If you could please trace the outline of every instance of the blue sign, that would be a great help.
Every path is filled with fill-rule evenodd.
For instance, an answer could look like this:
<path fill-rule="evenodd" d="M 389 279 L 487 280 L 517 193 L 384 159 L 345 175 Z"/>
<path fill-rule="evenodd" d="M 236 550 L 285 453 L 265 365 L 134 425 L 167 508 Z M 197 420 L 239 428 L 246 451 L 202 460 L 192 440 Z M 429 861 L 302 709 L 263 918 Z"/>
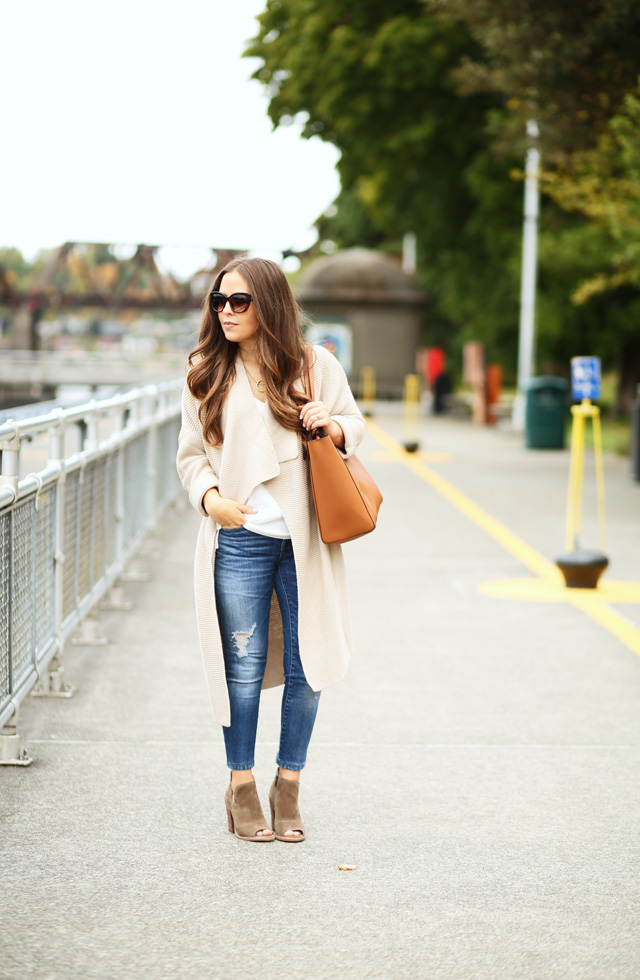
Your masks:
<path fill-rule="evenodd" d="M 311 344 L 321 345 L 334 354 L 347 374 L 352 372 L 352 329 L 346 323 L 315 321 L 308 325 L 305 334 L 307 342 Z"/>
<path fill-rule="evenodd" d="M 584 399 L 595 400 L 599 398 L 601 393 L 601 363 L 599 357 L 573 357 L 571 361 L 572 396 L 575 401 Z"/>

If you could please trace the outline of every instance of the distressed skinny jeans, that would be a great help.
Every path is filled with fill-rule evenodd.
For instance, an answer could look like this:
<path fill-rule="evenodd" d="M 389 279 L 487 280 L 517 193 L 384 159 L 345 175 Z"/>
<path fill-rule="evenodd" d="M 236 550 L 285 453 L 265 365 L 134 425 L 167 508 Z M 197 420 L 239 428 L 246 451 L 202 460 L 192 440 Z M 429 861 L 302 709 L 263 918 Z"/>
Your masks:
<path fill-rule="evenodd" d="M 243 527 L 235 529 L 220 529 L 215 561 L 215 595 L 223 646 L 226 677 L 230 702 L 230 726 L 222 726 L 229 769 L 253 769 L 261 687 L 267 658 L 271 598 L 275 587 L 282 617 L 284 637 L 284 687 L 281 711 L 281 729 L 276 765 L 291 770 L 303 770 L 316 716 L 320 692 L 314 692 L 306 681 L 299 653 L 298 636 L 298 600 L 295 562 L 291 540 L 262 536 Z"/>

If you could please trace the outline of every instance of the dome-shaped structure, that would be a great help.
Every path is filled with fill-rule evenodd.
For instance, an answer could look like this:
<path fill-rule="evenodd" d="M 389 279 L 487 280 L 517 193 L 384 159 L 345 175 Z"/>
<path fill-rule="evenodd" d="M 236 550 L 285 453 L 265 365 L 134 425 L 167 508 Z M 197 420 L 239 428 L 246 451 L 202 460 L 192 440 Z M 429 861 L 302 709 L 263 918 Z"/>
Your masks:
<path fill-rule="evenodd" d="M 426 298 L 413 279 L 404 273 L 398 261 L 380 252 L 361 248 L 353 248 L 315 260 L 303 273 L 297 287 L 298 298 L 311 322 L 306 334 L 310 342 L 324 344 L 336 354 L 349 376 L 354 389 L 358 390 L 361 371 L 364 366 L 372 366 L 376 372 L 378 393 L 383 396 L 400 396 L 405 375 L 414 373 L 422 316 Z"/>
<path fill-rule="evenodd" d="M 425 297 L 412 278 L 404 273 L 399 262 L 383 253 L 363 248 L 351 248 L 332 255 L 319 258 L 311 264 L 301 277 L 298 286 L 298 296 L 302 303 L 313 302 L 330 297 L 356 303 L 398 301 L 420 305 L 424 303 Z"/>

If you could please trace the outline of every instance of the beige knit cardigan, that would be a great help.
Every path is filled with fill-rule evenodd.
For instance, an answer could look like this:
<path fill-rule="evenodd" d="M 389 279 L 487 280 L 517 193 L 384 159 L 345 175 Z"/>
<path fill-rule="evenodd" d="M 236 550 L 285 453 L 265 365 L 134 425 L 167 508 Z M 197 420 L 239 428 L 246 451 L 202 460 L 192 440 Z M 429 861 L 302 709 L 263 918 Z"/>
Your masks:
<path fill-rule="evenodd" d="M 299 609 L 299 648 L 305 675 L 311 687 L 317 691 L 340 681 L 345 676 L 351 652 L 351 627 L 345 569 L 340 545 L 325 545 L 320 537 L 310 488 L 308 462 L 303 456 L 301 435 L 278 424 L 267 405 L 264 417 L 259 413 L 241 357 L 236 358 L 236 378 L 224 402 L 222 414 L 223 443 L 218 448 L 205 444 L 198 414 L 199 402 L 184 383 L 181 426 L 176 464 L 178 473 L 192 505 L 202 516 L 195 552 L 194 577 L 197 624 L 205 674 L 214 716 L 224 726 L 230 725 L 230 710 L 221 637 L 215 602 L 214 578 L 217 525 L 203 508 L 202 501 L 207 490 L 216 486 L 222 497 L 245 503 L 254 488 L 263 482 L 280 506 L 291 535 L 297 574 Z M 323 347 L 313 347 L 315 399 L 323 401 L 345 433 L 344 457 L 350 456 L 363 437 L 366 425 L 350 390 L 345 373 L 336 358 Z M 282 622 L 274 590 L 267 662 L 263 688 L 284 683 Z M 235 627 L 241 630 L 251 626 L 242 622 Z"/>

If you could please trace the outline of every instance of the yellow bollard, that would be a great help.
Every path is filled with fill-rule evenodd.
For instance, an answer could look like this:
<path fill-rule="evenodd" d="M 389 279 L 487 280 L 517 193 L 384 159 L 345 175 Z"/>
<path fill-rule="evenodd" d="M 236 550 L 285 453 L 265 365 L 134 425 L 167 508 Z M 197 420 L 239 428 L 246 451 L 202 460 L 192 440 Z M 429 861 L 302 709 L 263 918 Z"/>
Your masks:
<path fill-rule="evenodd" d="M 360 386 L 361 398 L 363 406 L 363 415 L 366 417 L 373 417 L 376 394 L 376 372 L 374 368 L 370 366 L 364 366 L 361 371 L 360 378 Z"/>
<path fill-rule="evenodd" d="M 420 401 L 420 378 L 414 374 L 409 374 L 404 378 L 403 399 L 403 413 L 404 447 L 407 452 L 415 452 L 419 449 L 418 430 L 419 407 Z"/>
<path fill-rule="evenodd" d="M 603 552 L 605 548 L 605 507 L 604 484 L 600 414 L 600 409 L 588 399 L 583 399 L 581 404 L 572 406 L 571 410 L 573 417 L 572 427 L 570 473 L 567 502 L 566 539 L 567 552 L 571 553 L 579 547 L 579 538 L 581 526 L 584 464 L 585 432 L 586 419 L 591 417 L 593 430 L 598 502 L 598 514 L 600 545 Z"/>
<path fill-rule="evenodd" d="M 567 588 L 579 588 L 596 589 L 601 576 L 610 563 L 604 552 L 605 544 L 605 509 L 600 410 L 598 406 L 593 405 L 589 399 L 583 399 L 581 404 L 572 406 L 571 410 L 573 414 L 569 484 L 567 498 L 566 541 L 566 552 L 556 558 L 556 563 L 563 575 Z M 579 542 L 582 511 L 582 492 L 584 468 L 585 428 L 588 417 L 592 420 L 597 483 L 599 535 L 601 552 L 582 549 Z"/>

